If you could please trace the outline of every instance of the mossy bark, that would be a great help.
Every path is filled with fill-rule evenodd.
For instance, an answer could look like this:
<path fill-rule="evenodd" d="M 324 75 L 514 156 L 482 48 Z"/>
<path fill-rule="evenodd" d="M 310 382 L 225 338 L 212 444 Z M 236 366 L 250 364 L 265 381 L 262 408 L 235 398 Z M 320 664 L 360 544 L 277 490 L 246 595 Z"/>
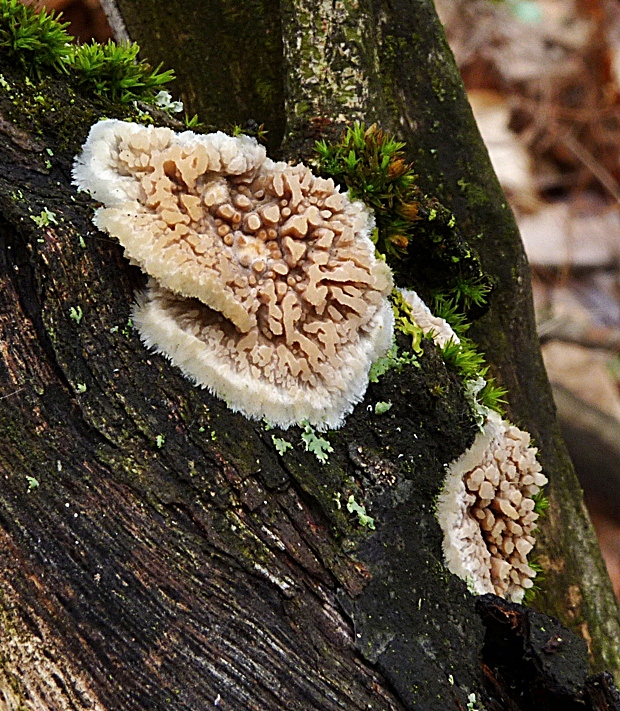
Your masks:
<path fill-rule="evenodd" d="M 462 229 L 480 253 L 485 270 L 493 276 L 496 284 L 489 311 L 474 324 L 471 335 L 482 347 L 500 383 L 508 389 L 508 415 L 514 422 L 531 433 L 540 451 L 541 462 L 550 482 L 548 489 L 550 504 L 548 516 L 541 521 L 538 554 L 544 573 L 541 592 L 534 603 L 537 608 L 557 617 L 588 640 L 593 669 L 611 668 L 617 676 L 620 671 L 620 629 L 617 604 L 583 501 L 582 493 L 559 430 L 552 395 L 541 358 L 534 319 L 529 270 L 514 218 L 492 169 L 465 96 L 463 87 L 442 29 L 430 2 L 400 2 L 395 3 L 381 26 L 382 74 L 388 83 L 387 94 L 392 97 L 391 126 L 408 142 L 421 186 L 453 210 Z"/>
<path fill-rule="evenodd" d="M 91 125 L 100 115 L 136 118 L 133 112 L 79 95 L 61 78 L 25 83 L 23 74 L 7 61 L 0 86 L 0 266 L 0 536 L 0 693 L 6 707 L 42 710 L 71 709 L 249 709 L 418 709 L 426 711 L 466 708 L 472 694 L 489 708 L 534 708 L 506 685 L 486 654 L 489 631 L 464 583 L 445 571 L 433 502 L 442 484 L 446 465 L 472 442 L 475 430 L 459 379 L 446 368 L 437 349 L 427 344 L 417 366 L 388 372 L 369 392 L 341 430 L 326 434 L 334 449 L 325 465 L 304 449 L 299 427 L 283 432 L 247 420 L 187 381 L 161 357 L 147 353 L 128 321 L 134 290 L 144 285 L 144 277 L 124 260 L 119 245 L 92 227 L 93 202 L 70 186 L 70 166 Z M 593 542 L 576 490 L 563 491 L 566 474 L 551 438 L 551 399 L 527 407 L 534 386 L 545 394 L 533 327 L 526 266 L 514 224 L 491 172 L 433 9 L 426 3 L 392 2 L 390 6 L 334 3 L 330 23 L 320 24 L 314 3 L 283 3 L 285 57 L 297 65 L 288 84 L 289 129 L 283 151 L 289 156 L 308 153 L 308 137 L 329 131 L 351 107 L 355 118 L 376 119 L 407 137 L 423 186 L 454 209 L 468 235 L 484 234 L 479 245 L 490 273 L 512 275 L 497 287 L 489 314 L 477 324 L 478 337 L 511 392 L 511 415 L 537 435 L 552 482 L 552 507 L 544 536 L 571 510 L 582 552 Z M 617 668 L 611 650 L 617 622 L 602 573 L 595 568 L 590 582 L 565 533 L 559 548 L 545 547 L 550 562 L 547 580 L 565 585 L 557 600 L 545 589 L 539 602 L 590 633 L 595 667 Z M 316 62 L 337 77 L 344 37 L 364 101 L 352 107 L 351 86 L 332 82 L 325 101 L 308 87 L 309 112 L 296 110 Z M 596 708 L 587 693 L 578 644 L 567 632 L 572 654 L 551 647 L 546 662 L 565 664 L 582 708 Z M 310 23 L 332 37 L 295 55 L 293 37 Z M 231 24 L 210 26 L 214 44 L 223 49 L 234 35 L 241 44 L 245 33 Z M 213 93 L 208 121 L 228 123 L 226 96 Z M 375 519 L 374 533 L 343 505 L 352 496 Z M 159 36 L 176 38 L 177 29 L 161 11 Z M 249 77 L 256 66 L 250 50 L 236 54 Z M 209 72 L 216 73 L 227 60 L 222 52 L 209 54 Z M 287 440 L 293 448 L 278 456 L 273 436 Z M 384 415 L 375 415 L 375 403 L 389 400 L 393 407 Z M 199 34 L 198 14 L 183 32 Z M 597 580 L 603 592 L 597 601 L 590 590 Z M 554 577 L 558 559 L 572 561 Z M 55 220 L 35 221 L 47 208 Z M 254 4 L 239 4 L 241 18 Z M 164 59 L 153 44 L 151 60 Z M 573 620 L 562 601 L 571 598 Z M 321 59 L 315 47 L 332 48 Z"/>
<path fill-rule="evenodd" d="M 540 458 L 550 482 L 548 492 L 551 503 L 548 516 L 541 522 L 538 554 L 544 573 L 541 592 L 533 604 L 581 633 L 589 643 L 593 669 L 620 672 L 620 628 L 617 605 L 583 500 L 582 493 L 562 439 L 536 335 L 528 264 L 513 215 L 492 168 L 465 95 L 463 84 L 433 5 L 429 0 L 397 0 L 393 2 L 334 3 L 332 11 L 341 24 L 327 23 L 324 38 L 302 52 L 293 38 L 307 26 L 320 26 L 321 10 L 316 3 L 292 0 L 283 4 L 290 20 L 284 25 L 284 46 L 293 65 L 288 77 L 289 150 L 300 156 L 308 155 L 308 137 L 316 135 L 317 126 L 328 126 L 341 115 L 370 123 L 375 121 L 407 142 L 408 157 L 414 164 L 420 186 L 454 212 L 461 230 L 480 254 L 484 268 L 496 281 L 488 312 L 473 324 L 472 335 L 485 353 L 498 382 L 508 389 L 508 417 L 531 434 L 540 450 Z M 344 35 L 353 49 L 356 96 L 351 97 L 351 83 L 332 80 L 341 75 L 341 57 L 335 46 Z M 329 100 L 322 98 L 327 88 L 315 82 L 312 69 L 327 66 Z M 296 108 L 305 94 L 313 110 L 302 113 Z"/>

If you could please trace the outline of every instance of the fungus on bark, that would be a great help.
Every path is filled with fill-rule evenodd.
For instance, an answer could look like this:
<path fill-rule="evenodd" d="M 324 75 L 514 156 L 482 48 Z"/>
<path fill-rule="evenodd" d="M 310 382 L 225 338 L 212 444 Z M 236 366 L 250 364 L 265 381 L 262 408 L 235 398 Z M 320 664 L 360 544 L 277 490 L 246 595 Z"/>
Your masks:
<path fill-rule="evenodd" d="M 430 309 L 414 290 L 401 289 L 401 293 L 406 303 L 411 307 L 412 317 L 414 321 L 421 329 L 425 335 L 432 334 L 433 341 L 442 349 L 450 340 L 457 344 L 460 343 L 460 339 L 446 320 L 440 317 L 433 315 Z"/>
<path fill-rule="evenodd" d="M 527 558 L 535 543 L 533 533 L 538 518 L 533 498 L 547 482 L 536 459 L 537 450 L 530 446 L 530 435 L 501 419 L 497 413 L 489 411 L 484 429 L 476 438 L 471 448 L 450 465 L 448 474 L 437 504 L 437 517 L 444 534 L 443 547 L 446 563 L 450 571 L 467 581 L 476 594 L 494 593 L 515 602 L 521 602 L 527 589 L 532 587 L 535 571 L 528 565 Z"/>
<path fill-rule="evenodd" d="M 305 420 L 319 428 L 338 427 L 365 393 L 370 365 L 390 348 L 393 334 L 393 314 L 387 299 L 392 287 L 391 273 L 385 262 L 376 259 L 369 235 L 373 226 L 372 213 L 360 202 L 353 202 L 328 180 L 314 176 L 306 166 L 272 162 L 254 139 L 216 134 L 200 135 L 106 119 L 94 126 L 74 166 L 74 182 L 104 204 L 95 214 L 95 224 L 119 240 L 128 258 L 152 278 L 134 310 L 134 320 L 146 345 L 162 352 L 191 379 L 225 400 L 231 409 L 287 427 Z"/>

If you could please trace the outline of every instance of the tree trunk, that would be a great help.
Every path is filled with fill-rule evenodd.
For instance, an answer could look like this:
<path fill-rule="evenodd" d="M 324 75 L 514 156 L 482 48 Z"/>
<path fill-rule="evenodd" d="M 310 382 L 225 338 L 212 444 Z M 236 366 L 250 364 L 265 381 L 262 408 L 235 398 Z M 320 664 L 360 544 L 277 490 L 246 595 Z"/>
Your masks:
<path fill-rule="evenodd" d="M 0 689 L 6 709 L 300 709 L 463 709 L 484 702 L 486 709 L 574 708 L 614 707 L 609 679 L 600 676 L 587 682 L 581 642 L 538 613 L 491 598 L 477 604 L 462 581 L 445 570 L 433 502 L 444 480 L 446 466 L 471 444 L 476 430 L 460 383 L 429 344 L 418 367 L 389 372 L 369 390 L 342 429 L 326 434 L 334 450 L 324 465 L 302 447 L 299 428 L 274 433 L 294 446 L 280 457 L 268 428 L 229 410 L 223 402 L 192 386 L 163 358 L 147 353 L 128 321 L 134 291 L 145 284 L 140 271 L 128 265 L 118 244 L 91 226 L 93 202 L 70 186 L 70 166 L 92 123 L 102 116 L 127 115 L 123 110 L 75 93 L 64 80 L 51 77 L 26 84 L 19 68 L 6 64 L 0 84 L 0 294 L 1 396 L 0 485 Z M 335 135 L 348 120 L 377 121 L 406 139 L 422 188 L 454 211 L 467 238 L 477 242 L 486 270 L 498 278 L 489 312 L 475 324 L 476 336 L 509 394 L 511 419 L 535 435 L 550 484 L 551 511 L 541 527 L 546 578 L 535 606 L 554 614 L 588 639 L 593 671 L 618 670 L 618 614 L 574 476 L 557 431 L 551 398 L 537 347 L 526 263 L 513 219 L 489 164 L 433 7 L 426 2 L 322 3 L 283 0 L 281 18 L 276 3 L 133 3 L 121 0 L 117 4 L 130 37 L 141 42 L 151 60 L 177 68 L 188 108 L 219 127 L 253 118 L 271 130 L 271 149 L 287 157 L 308 157 L 315 137 Z M 376 532 L 363 528 L 337 504 L 352 495 L 373 514 Z M 497 647 L 517 660 L 512 670 L 497 667 Z M 387 414 L 375 415 L 376 401 L 393 402 Z M 48 209 L 56 220 L 40 225 L 33 219 Z"/>

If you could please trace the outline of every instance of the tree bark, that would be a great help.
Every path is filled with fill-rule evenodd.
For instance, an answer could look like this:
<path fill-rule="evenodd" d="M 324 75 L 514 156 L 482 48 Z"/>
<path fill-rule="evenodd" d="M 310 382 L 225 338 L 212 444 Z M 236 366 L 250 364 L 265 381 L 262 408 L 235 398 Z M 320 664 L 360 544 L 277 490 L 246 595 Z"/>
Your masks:
<path fill-rule="evenodd" d="M 177 80 L 175 85 L 190 115 L 197 113 L 201 121 L 214 128 L 229 129 L 236 124 L 243 126 L 250 120 L 266 125 L 270 149 L 275 149 L 281 142 L 285 125 L 282 55 L 282 36 L 279 3 L 275 0 L 246 0 L 239 2 L 220 0 L 163 3 L 159 0 L 107 0 L 103 6 L 113 25 L 122 17 L 124 25 L 119 30 L 133 40 L 139 42 L 144 55 L 175 69 Z"/>
<path fill-rule="evenodd" d="M 588 640 L 594 670 L 611 669 L 620 674 L 620 629 L 617 606 L 589 519 L 583 504 L 582 493 L 557 425 L 553 400 L 538 347 L 532 304 L 529 270 L 514 218 L 491 166 L 464 93 L 463 85 L 432 3 L 428 0 L 398 0 L 391 2 L 319 2 L 300 0 L 282 1 L 283 77 L 275 83 L 285 87 L 286 133 L 281 153 L 287 158 L 309 158 L 316 137 L 337 137 L 344 124 L 355 120 L 378 123 L 405 140 L 422 188 L 456 213 L 460 229 L 481 254 L 485 270 L 494 277 L 496 285 L 488 312 L 474 324 L 473 335 L 488 357 L 493 373 L 509 392 L 508 414 L 513 421 L 531 433 L 540 448 L 542 464 L 550 479 L 549 492 L 551 504 L 547 518 L 541 524 L 539 551 L 546 581 L 535 606 L 557 617 Z M 131 5 L 130 0 L 118 0 L 136 40 L 150 42 L 156 17 L 165 17 L 155 2 L 148 13 Z M 214 51 L 208 72 L 217 76 L 225 72 L 225 52 Z M 247 28 L 219 27 L 218 38 L 223 51 L 227 30 L 232 38 L 242 36 Z M 265 117 L 266 126 L 279 138 L 281 119 L 272 123 Z M 252 75 L 253 58 L 248 52 L 244 75 Z M 148 44 L 149 56 L 163 59 L 156 46 Z M 247 116 L 238 112 L 232 120 L 242 122 Z M 205 84 L 205 101 L 209 101 L 209 84 Z"/>
<path fill-rule="evenodd" d="M 470 446 L 476 431 L 460 384 L 430 345 L 416 367 L 386 373 L 340 430 L 326 434 L 335 450 L 323 466 L 301 446 L 299 427 L 276 433 L 294 446 L 279 457 L 268 429 L 228 410 L 222 402 L 194 387 L 162 358 L 147 353 L 127 321 L 134 291 L 145 278 L 124 260 L 119 245 L 91 226 L 93 203 L 70 186 L 70 166 L 92 123 L 119 110 L 75 93 L 66 82 L 50 77 L 29 86 L 17 68 L 7 65 L 0 93 L 0 280 L 1 439 L 0 444 L 0 689 L 6 709 L 338 709 L 465 709 L 472 693 L 488 708 L 535 708 L 535 703 L 567 703 L 569 692 L 595 709 L 594 691 L 611 699 L 602 680 L 587 682 L 578 640 L 566 633 L 574 691 L 554 687 L 545 668 L 529 706 L 509 686 L 505 670 L 495 669 L 489 642 L 490 619 L 514 614 L 495 600 L 482 612 L 463 584 L 442 565 L 441 536 L 432 505 L 444 478 L 444 466 Z M 334 135 L 350 119 L 377 121 L 406 139 L 423 188 L 454 211 L 468 239 L 477 237 L 486 270 L 499 278 L 489 311 L 474 328 L 502 383 L 510 388 L 510 417 L 536 437 L 550 482 L 551 511 L 542 528 L 547 577 L 536 607 L 557 615 L 589 640 L 593 671 L 618 670 L 616 605 L 554 420 L 552 403 L 537 348 L 526 263 L 515 226 L 476 130 L 453 61 L 431 4 L 398 0 L 389 4 L 282 2 L 282 31 L 276 5 L 266 3 L 140 3 L 118 0 L 129 35 L 143 44 L 149 57 L 176 67 L 191 108 L 219 127 L 253 118 L 272 130 L 272 148 L 287 157 L 308 156 L 314 137 Z M 353 494 L 375 517 L 377 532 L 365 530 L 337 504 Z M 284 57 L 284 72 L 275 74 L 273 99 L 261 100 L 257 86 Z M 33 219 L 47 207 L 58 222 L 39 227 Z M 378 400 L 394 403 L 386 415 L 373 414 Z M 514 644 L 545 645 L 523 634 Z M 193 51 L 199 44 L 208 53 L 205 66 Z M 551 667 L 563 655 L 550 648 Z"/>

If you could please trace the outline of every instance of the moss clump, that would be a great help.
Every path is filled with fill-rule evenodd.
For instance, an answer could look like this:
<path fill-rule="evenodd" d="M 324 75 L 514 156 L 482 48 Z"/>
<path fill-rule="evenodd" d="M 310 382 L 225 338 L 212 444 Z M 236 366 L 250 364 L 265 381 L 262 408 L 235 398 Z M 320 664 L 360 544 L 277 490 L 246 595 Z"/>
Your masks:
<path fill-rule="evenodd" d="M 19 61 L 24 68 L 39 76 L 44 69 L 50 69 L 65 72 L 71 56 L 71 38 L 65 30 L 69 23 L 62 23 L 53 14 L 43 10 L 37 13 L 17 0 L 0 0 L 0 51 Z"/>
<path fill-rule="evenodd" d="M 413 167 L 404 161 L 404 144 L 374 125 L 367 128 L 357 123 L 346 131 L 339 142 L 330 144 L 320 140 L 316 145 L 317 167 L 321 174 L 331 177 L 349 190 L 352 197 L 363 201 L 374 210 L 377 227 L 375 235 L 377 250 L 386 257 L 395 274 L 397 281 L 406 279 L 407 285 L 413 286 L 428 302 L 433 295 L 440 293 L 451 300 L 464 312 L 480 311 L 484 307 L 491 288 L 491 280 L 483 273 L 477 253 L 464 239 L 458 230 L 454 216 L 434 198 L 424 195 L 417 185 Z"/>
<path fill-rule="evenodd" d="M 373 209 L 376 219 L 375 242 L 377 250 L 390 264 L 398 280 L 400 276 L 434 306 L 433 312 L 447 321 L 459 337 L 460 342 L 451 341 L 441 349 L 446 366 L 468 381 L 484 378 L 487 384 L 476 394 L 479 404 L 502 413 L 504 391 L 488 375 L 488 367 L 473 341 L 466 337 L 472 312 L 485 310 L 491 287 L 490 279 L 483 273 L 477 253 L 467 244 L 458 231 L 454 216 L 435 199 L 424 195 L 416 185 L 416 175 L 403 159 L 405 145 L 374 125 L 369 128 L 357 124 L 347 129 L 338 143 L 317 142 L 318 168 L 325 177 L 331 177 L 348 189 L 352 197 L 361 200 Z M 411 338 L 412 354 L 420 354 L 422 339 L 433 337 L 431 333 L 425 335 L 413 318 L 411 308 L 396 288 L 391 296 L 395 317 L 395 328 Z M 371 369 L 371 382 L 400 362 L 395 347 Z"/>
<path fill-rule="evenodd" d="M 128 42 L 117 43 L 75 45 L 66 30 L 69 23 L 62 23 L 57 16 L 44 10 L 38 12 L 16 0 L 0 0 L 0 57 L 5 56 L 10 60 L 18 62 L 27 74 L 41 80 L 46 72 L 68 74 L 77 87 L 114 102 L 125 103 L 138 100 L 154 104 L 158 92 L 175 77 L 172 70 L 161 72 L 161 65 L 154 69 L 144 60 L 138 61 L 139 45 Z"/>
<path fill-rule="evenodd" d="M 479 350 L 474 341 L 467 337 L 467 333 L 471 325 L 457 309 L 454 302 L 439 296 L 434 301 L 433 313 L 442 318 L 449 323 L 461 341 L 457 344 L 453 341 L 448 342 L 442 349 L 443 360 L 449 368 L 460 375 L 465 380 L 475 380 L 482 377 L 486 382 L 483 388 L 478 392 L 477 399 L 480 404 L 502 415 L 506 414 L 504 410 L 506 389 L 496 384 L 494 379 L 489 374 L 489 366 L 485 364 L 485 357 Z"/>
<path fill-rule="evenodd" d="M 78 85 L 83 86 L 100 96 L 107 96 L 110 100 L 125 103 L 139 99 L 148 103 L 153 103 L 158 92 L 167 84 L 174 79 L 174 72 L 170 70 L 161 72 L 161 65 L 154 69 L 144 60 L 138 61 L 139 46 L 135 43 L 125 42 L 117 44 L 109 40 L 107 44 L 92 43 L 76 47 L 73 52 L 70 66 Z"/>

